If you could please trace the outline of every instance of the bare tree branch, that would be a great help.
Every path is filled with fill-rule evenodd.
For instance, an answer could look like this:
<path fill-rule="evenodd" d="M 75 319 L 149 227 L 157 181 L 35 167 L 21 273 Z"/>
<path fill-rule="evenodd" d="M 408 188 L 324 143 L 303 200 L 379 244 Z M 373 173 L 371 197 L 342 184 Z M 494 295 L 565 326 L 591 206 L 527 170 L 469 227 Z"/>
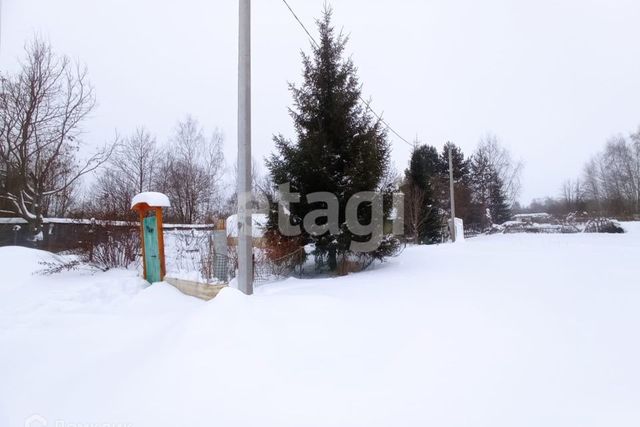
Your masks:
<path fill-rule="evenodd" d="M 38 233 L 42 227 L 43 219 L 53 201 L 68 194 L 80 178 L 105 163 L 114 150 L 114 144 L 108 144 L 84 161 L 79 161 L 76 156 L 81 144 L 81 125 L 95 106 L 94 90 L 89 82 L 87 68 L 78 64 L 72 64 L 66 56 L 58 56 L 53 53 L 50 45 L 37 37 L 25 46 L 25 59 L 16 75 L 2 75 L 1 80 L 0 111 L 0 170 L 4 169 L 5 184 L 0 193 L 7 204 L 0 207 L 13 212 L 28 221 L 34 233 Z"/>

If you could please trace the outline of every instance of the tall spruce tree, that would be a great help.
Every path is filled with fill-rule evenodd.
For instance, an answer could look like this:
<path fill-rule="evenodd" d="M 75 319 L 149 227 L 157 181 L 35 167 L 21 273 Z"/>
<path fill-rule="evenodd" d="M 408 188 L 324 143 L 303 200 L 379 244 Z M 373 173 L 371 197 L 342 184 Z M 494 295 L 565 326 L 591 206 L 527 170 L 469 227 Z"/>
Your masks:
<path fill-rule="evenodd" d="M 500 178 L 498 174 L 493 172 L 489 186 L 489 193 L 490 197 L 489 206 L 489 210 L 491 215 L 491 219 L 494 224 L 501 224 L 510 219 L 512 214 L 511 209 L 507 200 L 507 197 L 503 182 Z"/>
<path fill-rule="evenodd" d="M 438 192 L 440 198 L 439 200 L 441 209 L 450 213 L 449 165 L 449 148 L 451 148 L 453 169 L 455 203 L 456 211 L 456 217 L 463 219 L 465 225 L 469 224 L 472 220 L 470 177 L 470 171 L 469 160 L 465 159 L 462 149 L 451 142 L 447 142 L 443 147 L 440 156 L 441 174 Z"/>
<path fill-rule="evenodd" d="M 473 214 L 474 220 L 478 225 L 480 230 L 485 229 L 492 224 L 500 224 L 510 219 L 511 215 L 511 208 L 508 201 L 507 192 L 504 183 L 495 169 L 485 152 L 481 151 L 472 156 L 470 166 L 471 180 L 471 184 L 473 191 Z"/>
<path fill-rule="evenodd" d="M 357 70 L 351 59 L 343 57 L 347 38 L 336 33 L 331 23 L 332 11 L 326 7 L 322 19 L 317 21 L 319 32 L 319 46 L 312 46 L 312 55 L 302 53 L 303 71 L 303 82 L 301 86 L 289 85 L 295 105 L 289 110 L 293 119 L 297 138 L 293 142 L 280 135 L 273 138 L 277 151 L 266 161 L 274 184 L 289 183 L 291 192 L 301 193 L 300 203 L 291 204 L 290 215 L 292 224 L 301 224 L 304 217 L 313 210 L 328 208 L 325 203 L 309 203 L 306 196 L 315 192 L 328 192 L 337 196 L 339 204 L 339 234 L 328 232 L 321 236 L 313 236 L 303 229 L 303 235 L 295 240 L 301 244 L 314 243 L 316 261 L 326 262 L 331 270 L 337 269 L 339 256 L 348 254 L 351 241 L 368 241 L 366 237 L 354 235 L 346 226 L 345 211 L 347 201 L 356 193 L 364 191 L 376 191 L 389 165 L 390 148 L 385 130 L 380 121 L 376 121 L 360 101 L 361 88 L 357 75 Z M 381 258 L 393 250 L 391 241 L 386 241 L 378 250 L 369 254 L 373 258 Z M 358 218 L 363 225 L 371 222 L 371 208 L 364 204 L 358 212 Z M 271 235 L 280 235 L 275 230 L 277 221 L 273 220 L 274 209 L 268 225 Z"/>
<path fill-rule="evenodd" d="M 469 176 L 469 161 L 465 159 L 462 149 L 451 142 L 444 143 L 444 145 L 440 156 L 441 172 L 444 176 L 446 173 L 447 181 L 449 178 L 449 148 L 451 148 L 452 155 L 453 171 L 454 182 L 457 184 L 460 183 L 467 183 Z"/>
<path fill-rule="evenodd" d="M 418 145 L 412 152 L 409 168 L 405 172 L 405 183 L 403 190 L 405 197 L 405 213 L 410 212 L 409 221 L 404 221 L 407 233 L 414 236 L 418 243 L 427 244 L 438 242 L 442 239 L 443 223 L 443 213 L 440 208 L 439 197 L 437 193 L 439 179 L 443 168 L 436 148 L 428 145 Z"/>

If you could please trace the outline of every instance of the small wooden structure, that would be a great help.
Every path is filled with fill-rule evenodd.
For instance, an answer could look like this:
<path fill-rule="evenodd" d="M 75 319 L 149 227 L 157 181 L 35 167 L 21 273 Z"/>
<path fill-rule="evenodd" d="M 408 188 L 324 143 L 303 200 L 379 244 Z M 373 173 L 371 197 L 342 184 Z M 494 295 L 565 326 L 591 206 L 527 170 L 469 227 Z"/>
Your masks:
<path fill-rule="evenodd" d="M 131 205 L 131 209 L 137 212 L 140 218 L 144 277 L 149 283 L 153 283 L 162 281 L 166 274 L 162 214 L 162 207 L 170 207 L 170 203 L 168 197 L 162 193 L 152 192 L 146 192 L 136 195 L 133 199 Z"/>

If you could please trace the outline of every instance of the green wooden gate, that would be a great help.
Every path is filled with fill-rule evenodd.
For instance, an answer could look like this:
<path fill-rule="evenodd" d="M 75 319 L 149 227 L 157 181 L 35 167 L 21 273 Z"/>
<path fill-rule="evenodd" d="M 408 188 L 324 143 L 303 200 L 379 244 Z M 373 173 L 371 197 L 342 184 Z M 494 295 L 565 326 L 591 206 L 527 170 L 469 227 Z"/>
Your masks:
<path fill-rule="evenodd" d="M 155 216 L 145 217 L 143 221 L 145 254 L 146 275 L 145 279 L 150 283 L 159 282 L 161 281 L 161 269 L 159 249 L 158 238 L 157 220 Z"/>

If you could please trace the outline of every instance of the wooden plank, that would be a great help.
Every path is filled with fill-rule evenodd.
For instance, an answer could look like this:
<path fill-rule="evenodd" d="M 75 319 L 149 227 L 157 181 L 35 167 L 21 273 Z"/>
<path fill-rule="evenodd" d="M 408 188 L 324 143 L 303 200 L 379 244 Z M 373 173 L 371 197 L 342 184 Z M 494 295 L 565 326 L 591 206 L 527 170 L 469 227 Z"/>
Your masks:
<path fill-rule="evenodd" d="M 144 215 L 142 210 L 140 210 L 139 212 L 138 210 L 140 225 L 140 234 L 142 250 L 142 255 L 143 273 L 143 277 L 146 281 L 147 277 L 146 268 L 146 254 L 145 246 L 144 219 Z"/>
<path fill-rule="evenodd" d="M 144 240 L 145 250 L 146 272 L 146 278 L 149 283 L 161 282 L 161 268 L 158 237 L 157 218 L 153 216 L 144 218 L 143 222 L 144 226 Z"/>
<path fill-rule="evenodd" d="M 224 288 L 228 286 L 225 284 L 207 284 L 185 280 L 169 277 L 165 277 L 164 281 L 168 283 L 187 295 L 202 299 L 207 301 L 213 299 Z"/>
<path fill-rule="evenodd" d="M 157 207 L 156 210 L 157 227 L 158 239 L 159 250 L 160 264 L 160 280 L 163 280 L 166 273 L 165 255 L 164 248 L 163 225 L 162 208 Z"/>

